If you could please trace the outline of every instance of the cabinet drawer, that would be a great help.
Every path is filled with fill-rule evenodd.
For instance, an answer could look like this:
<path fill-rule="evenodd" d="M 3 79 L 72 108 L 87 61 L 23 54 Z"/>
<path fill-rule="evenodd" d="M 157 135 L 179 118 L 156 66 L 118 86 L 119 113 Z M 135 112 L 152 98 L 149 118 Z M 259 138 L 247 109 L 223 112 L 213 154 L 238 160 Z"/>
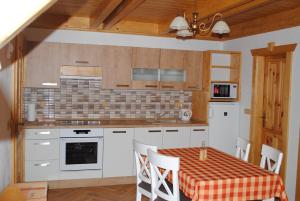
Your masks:
<path fill-rule="evenodd" d="M 59 130 L 57 129 L 25 129 L 25 139 L 58 139 L 59 137 Z"/>
<path fill-rule="evenodd" d="M 208 146 L 209 137 L 208 134 L 208 127 L 191 127 L 190 145 L 192 147 L 198 147 L 202 146 L 202 142 L 205 142 L 205 145 Z"/>
<path fill-rule="evenodd" d="M 59 160 L 42 160 L 40 161 L 25 161 L 25 181 L 27 182 L 34 181 L 38 181 L 57 180 L 59 177 Z"/>
<path fill-rule="evenodd" d="M 57 139 L 48 139 L 46 140 L 25 140 L 25 160 L 48 160 L 59 159 L 59 140 Z"/>
<path fill-rule="evenodd" d="M 163 148 L 180 148 L 189 147 L 190 133 L 190 129 L 187 127 L 167 127 L 163 128 Z"/>

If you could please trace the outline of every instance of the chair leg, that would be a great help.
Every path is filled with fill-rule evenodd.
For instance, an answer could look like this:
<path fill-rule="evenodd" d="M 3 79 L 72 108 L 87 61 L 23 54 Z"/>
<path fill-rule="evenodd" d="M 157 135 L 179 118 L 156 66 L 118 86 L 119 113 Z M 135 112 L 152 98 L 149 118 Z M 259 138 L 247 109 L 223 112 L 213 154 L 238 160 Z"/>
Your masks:
<path fill-rule="evenodd" d="M 136 201 L 141 201 L 142 195 L 138 190 L 136 193 Z"/>

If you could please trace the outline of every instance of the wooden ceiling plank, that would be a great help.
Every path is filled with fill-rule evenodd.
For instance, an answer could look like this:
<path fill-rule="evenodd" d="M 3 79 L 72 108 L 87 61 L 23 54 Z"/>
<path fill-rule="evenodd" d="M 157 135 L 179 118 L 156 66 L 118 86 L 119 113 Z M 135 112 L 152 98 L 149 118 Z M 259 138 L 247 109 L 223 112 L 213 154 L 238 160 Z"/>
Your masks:
<path fill-rule="evenodd" d="M 120 4 L 123 0 L 106 0 L 104 8 L 98 7 L 91 16 L 90 26 L 95 28 L 100 26 L 100 25 Z"/>
<path fill-rule="evenodd" d="M 233 39 L 243 37 L 256 34 L 264 33 L 277 30 L 288 28 L 300 25 L 300 6 L 296 7 L 296 8 L 269 15 L 253 19 L 253 20 L 246 21 L 242 23 L 232 25 L 231 28 L 231 32 L 228 39 L 226 40 Z"/>
<path fill-rule="evenodd" d="M 104 20 L 104 24 L 103 28 L 105 29 L 109 29 L 111 28 L 117 23 L 126 17 L 134 10 L 146 0 L 124 0 L 113 13 L 112 13 Z"/>
<path fill-rule="evenodd" d="M 206 15 L 207 16 L 202 16 L 200 20 L 203 20 L 208 18 L 212 16 L 216 13 L 222 13 L 224 18 L 238 14 L 248 11 L 248 10 L 256 8 L 260 6 L 268 4 L 274 2 L 274 0 L 243 0 L 241 1 L 236 3 L 236 2 L 232 4 L 217 10 L 211 13 Z"/>

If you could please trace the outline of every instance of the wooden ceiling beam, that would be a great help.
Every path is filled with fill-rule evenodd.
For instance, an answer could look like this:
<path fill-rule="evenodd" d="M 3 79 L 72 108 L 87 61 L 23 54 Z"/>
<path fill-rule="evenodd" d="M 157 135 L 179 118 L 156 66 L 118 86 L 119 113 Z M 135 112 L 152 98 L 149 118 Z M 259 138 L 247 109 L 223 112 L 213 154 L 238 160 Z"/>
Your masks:
<path fill-rule="evenodd" d="M 233 39 L 252 35 L 257 34 L 269 32 L 273 31 L 292 27 L 300 25 L 300 6 L 293 9 L 291 9 L 270 15 L 243 22 L 244 23 L 235 24 L 231 26 L 230 25 L 231 31 L 231 32 L 228 39 Z"/>
<path fill-rule="evenodd" d="M 91 16 L 90 26 L 95 28 L 99 27 L 108 16 L 118 7 L 123 0 L 106 0 L 105 3 L 105 7 L 103 8 L 99 7 Z"/>
<path fill-rule="evenodd" d="M 104 25 L 103 28 L 106 29 L 111 29 L 113 26 L 126 17 L 134 10 L 146 0 L 124 0 L 104 21 Z"/>

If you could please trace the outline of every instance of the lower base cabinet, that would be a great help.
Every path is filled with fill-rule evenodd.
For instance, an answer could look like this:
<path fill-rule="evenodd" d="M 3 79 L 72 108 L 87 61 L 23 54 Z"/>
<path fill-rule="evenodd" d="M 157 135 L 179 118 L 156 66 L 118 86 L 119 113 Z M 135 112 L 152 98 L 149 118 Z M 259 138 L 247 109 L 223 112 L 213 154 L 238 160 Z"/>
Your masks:
<path fill-rule="evenodd" d="M 166 128 L 163 128 L 163 147 L 164 149 L 171 148 L 180 148 L 189 147 L 190 137 L 190 128 L 188 127 L 170 127 Z"/>
<path fill-rule="evenodd" d="M 25 161 L 25 180 L 26 182 L 37 181 L 59 180 L 59 160 L 44 160 L 38 161 L 34 160 L 36 161 Z"/>
<path fill-rule="evenodd" d="M 134 132 L 134 128 L 104 128 L 104 145 L 103 168 L 103 178 L 112 177 L 133 176 L 133 146 Z"/>
<path fill-rule="evenodd" d="M 151 128 L 135 128 L 135 140 L 137 140 L 139 142 L 150 145 L 157 146 L 158 148 L 162 148 L 162 143 L 163 129 L 159 127 L 155 127 Z"/>

